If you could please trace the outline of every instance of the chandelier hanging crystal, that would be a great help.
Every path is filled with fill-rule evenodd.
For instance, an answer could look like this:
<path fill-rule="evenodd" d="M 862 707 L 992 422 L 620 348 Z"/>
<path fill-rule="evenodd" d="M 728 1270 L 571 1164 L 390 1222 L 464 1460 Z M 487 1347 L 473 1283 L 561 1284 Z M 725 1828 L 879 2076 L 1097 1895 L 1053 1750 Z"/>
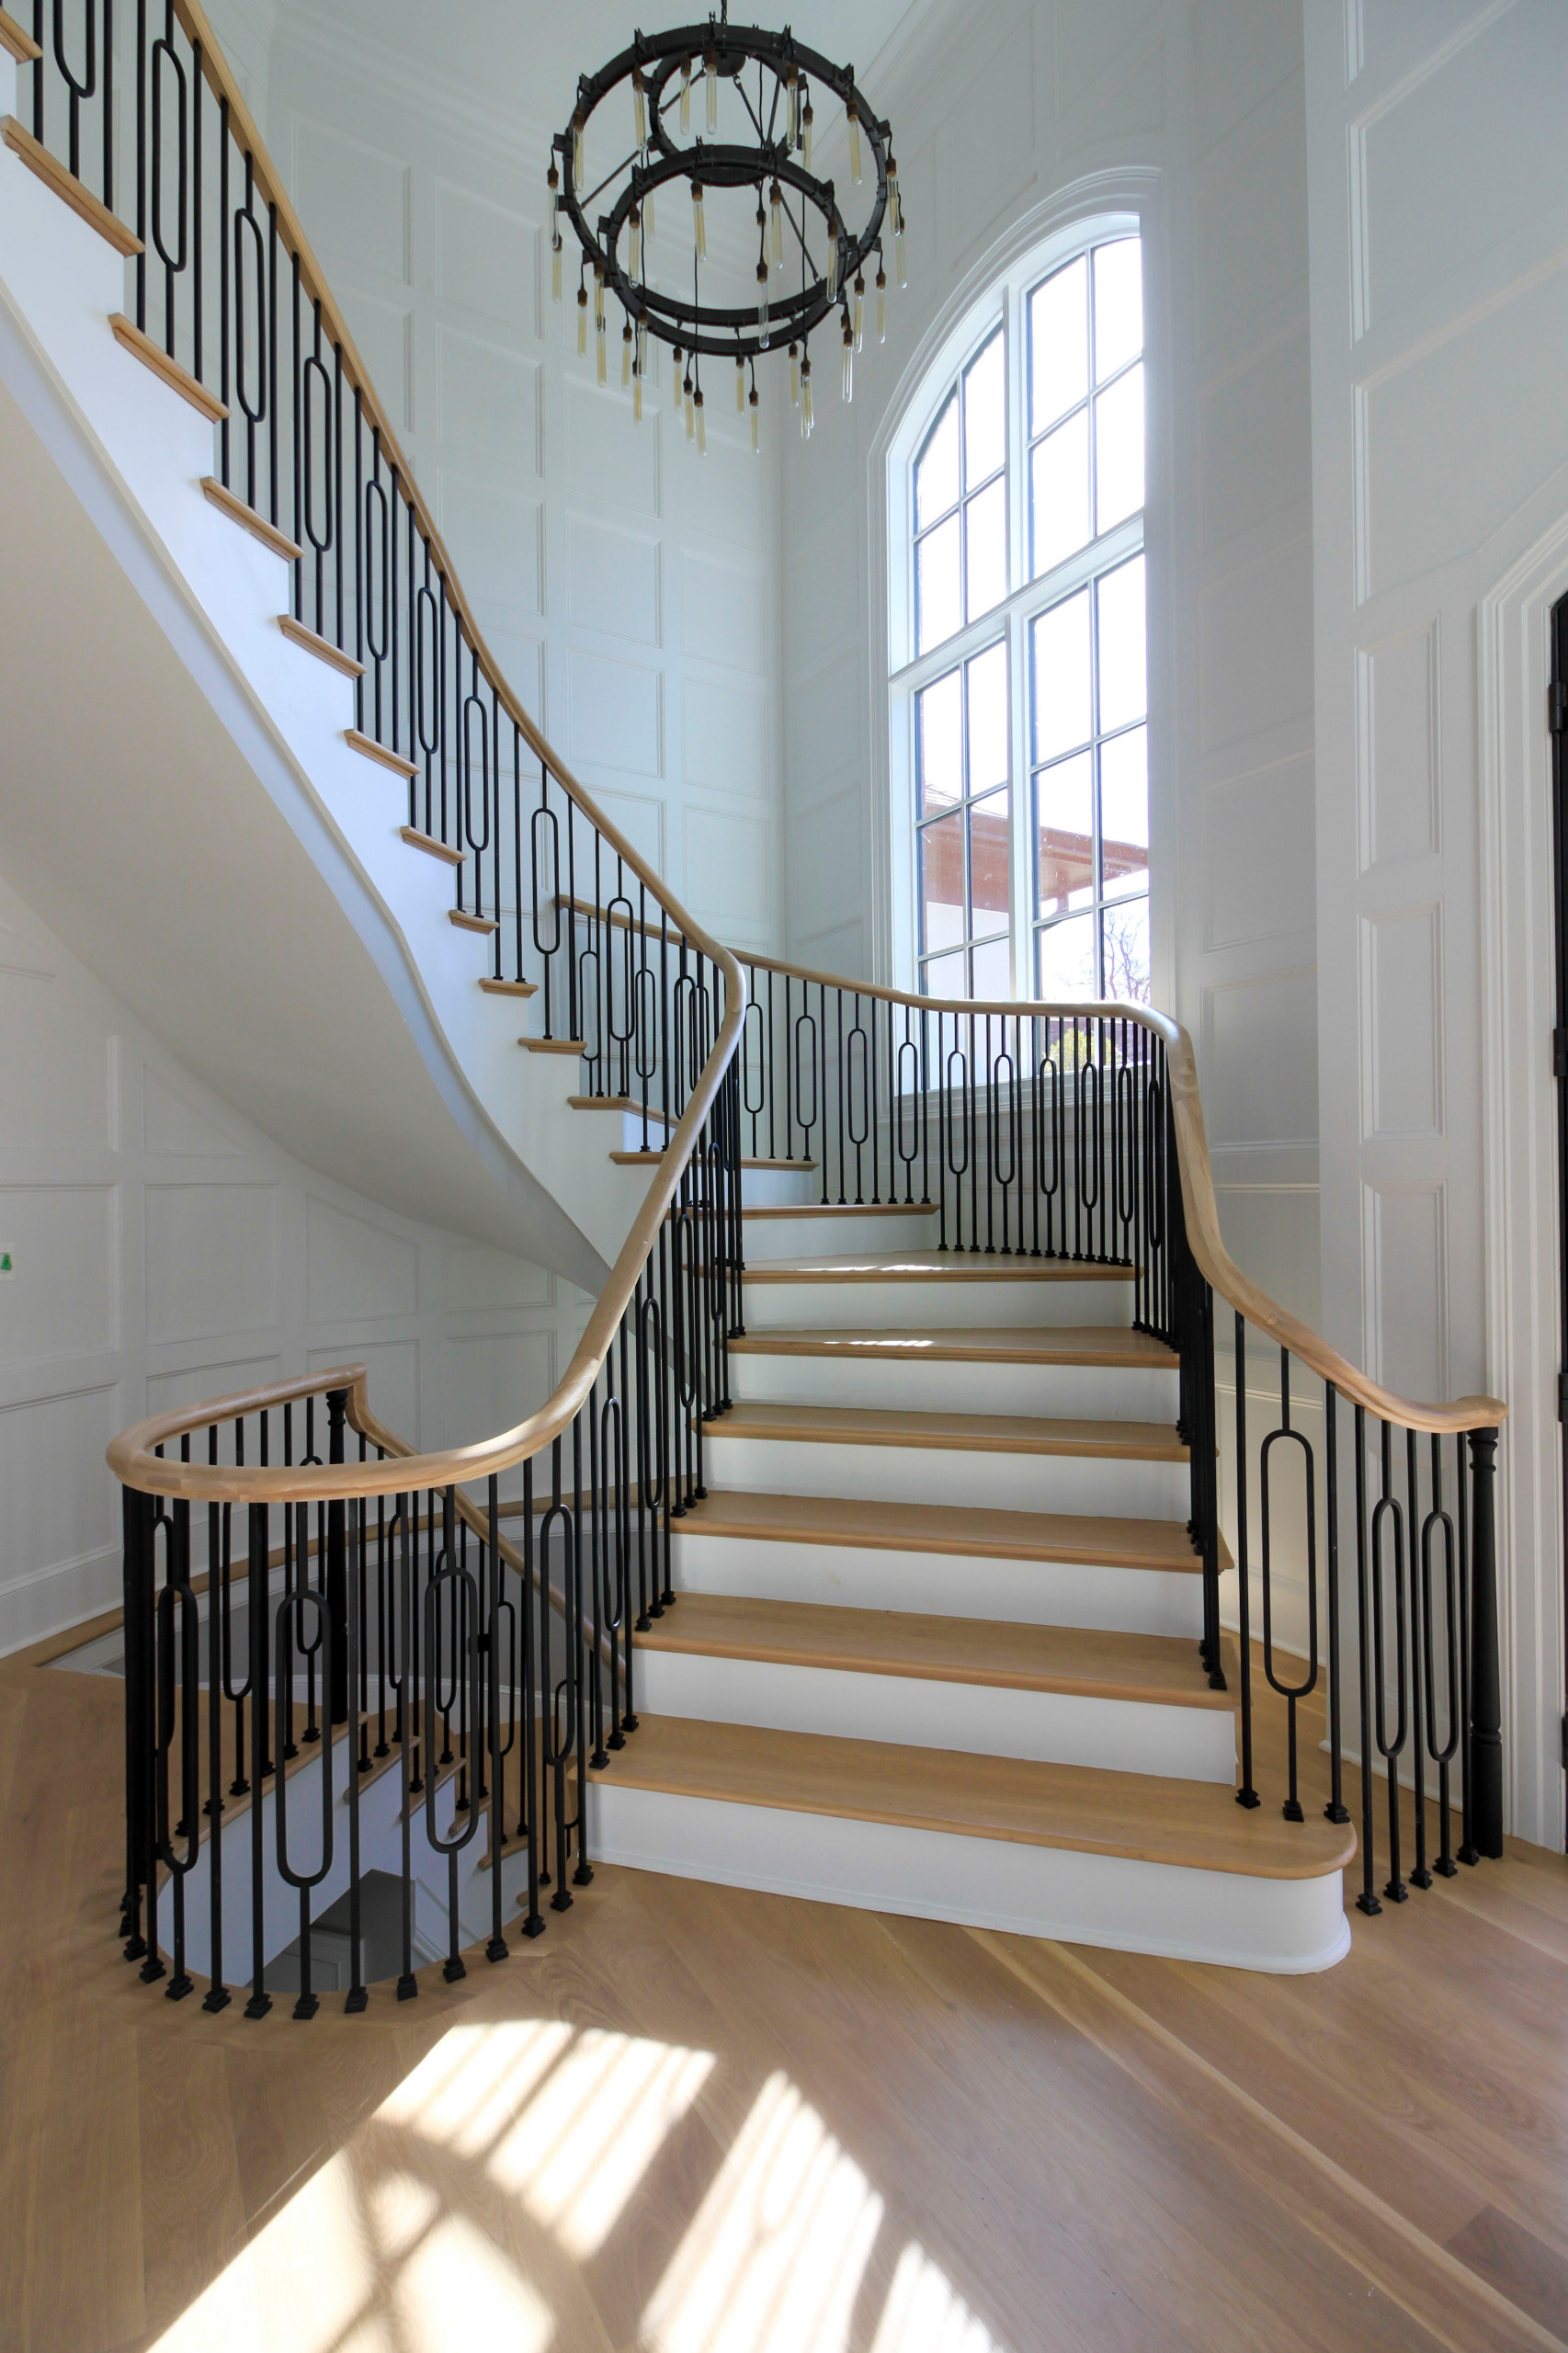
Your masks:
<path fill-rule="evenodd" d="M 705 359 L 735 368 L 737 411 L 750 411 L 752 449 L 760 449 L 756 359 L 788 347 L 791 399 L 805 438 L 812 433 L 811 335 L 836 313 L 845 402 L 853 398 L 855 356 L 864 348 L 866 271 L 874 263 L 876 340 L 885 337 L 884 234 L 892 240 L 896 284 L 905 285 L 903 212 L 889 125 L 871 111 L 849 67 L 839 67 L 783 32 L 730 26 L 725 0 L 719 17 L 652 36 L 636 31 L 631 46 L 580 83 L 571 122 L 554 140 L 548 175 L 553 299 L 562 301 L 563 224 L 569 222 L 580 244 L 577 350 L 586 357 L 590 280 L 597 381 L 607 381 L 607 300 L 621 310 L 622 381 L 641 422 L 650 335 L 672 347 L 678 411 L 701 454 L 707 446 L 701 367 Z M 842 203 L 833 181 L 812 175 L 815 97 L 828 92 L 844 109 L 853 199 Z M 756 260 L 737 280 L 731 248 L 710 261 L 710 191 L 737 218 L 737 191 L 755 197 Z M 619 153 L 630 133 L 631 150 L 592 187 L 586 187 L 586 152 Z M 672 199 L 683 182 L 690 191 L 690 244 Z M 699 80 L 703 133 L 692 136 L 693 85 Z"/>

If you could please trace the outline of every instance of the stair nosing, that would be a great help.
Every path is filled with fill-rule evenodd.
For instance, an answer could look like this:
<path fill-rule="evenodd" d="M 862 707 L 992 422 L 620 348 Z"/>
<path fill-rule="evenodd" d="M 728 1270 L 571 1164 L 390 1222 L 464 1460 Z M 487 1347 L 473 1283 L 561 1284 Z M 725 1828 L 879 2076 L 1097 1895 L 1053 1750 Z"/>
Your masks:
<path fill-rule="evenodd" d="M 1151 1336 L 1110 1326 L 1085 1327 L 1108 1345 L 1092 1346 L 1082 1336 L 1084 1327 L 922 1327 L 917 1334 L 892 1325 L 885 1328 L 821 1326 L 767 1327 L 730 1336 L 730 1355 L 821 1358 L 856 1363 L 879 1362 L 1038 1365 L 1168 1374 L 1180 1371 L 1177 1353 Z M 1033 1347 L 1003 1345 L 1009 1339 L 1034 1342 Z M 1131 1344 L 1142 1341 L 1147 1347 L 1135 1354 Z"/>
<path fill-rule="evenodd" d="M 1132 1419 L 1120 1423 L 1103 1417 L 944 1415 L 911 1411 L 902 1416 L 915 1427 L 896 1427 L 903 1409 L 739 1404 L 702 1427 L 707 1443 L 744 1438 L 767 1442 L 864 1446 L 1093 1460 L 1186 1463 L 1191 1456 L 1173 1427 L 1168 1441 L 1146 1435 L 1167 1426 Z M 1011 1421 L 1023 1427 L 1010 1433 L 971 1427 L 983 1421 Z M 817 1417 L 798 1426 L 767 1417 L 790 1414 Z M 1113 1433 L 1140 1433 L 1140 1443 L 1111 1442 Z M 1078 1436 L 1025 1436 L 1025 1428 L 1038 1432 L 1074 1431 Z M 1087 1430 L 1101 1433 L 1092 1439 L 1080 1435 Z M 875 1425 L 861 1417 L 877 1415 Z"/>
<path fill-rule="evenodd" d="M 744 1281 L 764 1285 L 947 1281 L 1132 1282 L 1136 1271 L 1131 1265 L 1027 1258 L 977 1259 L 955 1251 L 935 1264 L 909 1260 L 893 1254 L 874 1254 L 838 1260 L 760 1260 L 743 1269 Z"/>

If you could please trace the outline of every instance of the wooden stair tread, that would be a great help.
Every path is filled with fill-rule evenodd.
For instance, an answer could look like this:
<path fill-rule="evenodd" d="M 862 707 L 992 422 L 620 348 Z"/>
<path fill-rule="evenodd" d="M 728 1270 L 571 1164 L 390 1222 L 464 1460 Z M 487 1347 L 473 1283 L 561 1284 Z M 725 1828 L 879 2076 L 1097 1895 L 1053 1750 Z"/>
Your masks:
<path fill-rule="evenodd" d="M 525 999 L 537 993 L 539 984 L 525 981 L 485 976 L 480 979 L 478 985 L 485 993 Z"/>
<path fill-rule="evenodd" d="M 1224 1658 L 1228 1689 L 1211 1690 L 1193 1641 L 1184 1638 L 687 1592 L 639 1640 L 640 1649 L 848 1671 L 1233 1711 L 1238 1703 L 1239 1657 L 1228 1637 Z"/>
<path fill-rule="evenodd" d="M 111 314 L 108 324 L 120 347 L 160 377 L 163 381 L 211 423 L 222 422 L 230 415 L 226 404 L 123 313 Z"/>
<path fill-rule="evenodd" d="M 449 921 L 456 927 L 486 936 L 495 933 L 500 927 L 496 918 L 486 918 L 461 908 L 449 909 Z"/>
<path fill-rule="evenodd" d="M 1152 1335 L 1118 1327 L 1046 1327 L 1040 1329 L 1001 1326 L 902 1328 L 801 1326 L 767 1328 L 731 1337 L 729 1353 L 835 1358 L 886 1362 L 994 1362 L 1175 1371 L 1180 1367 L 1176 1353 Z"/>
<path fill-rule="evenodd" d="M 278 617 L 278 629 L 290 642 L 350 678 L 358 678 L 365 676 L 365 664 L 289 614 L 282 614 Z"/>
<path fill-rule="evenodd" d="M 820 1164 L 814 1159 L 778 1157 L 743 1157 L 740 1164 L 744 1170 L 816 1173 Z"/>
<path fill-rule="evenodd" d="M 209 503 L 256 539 L 271 552 L 290 563 L 302 561 L 303 550 L 278 527 L 272 524 L 215 476 L 203 476 L 200 486 Z"/>
<path fill-rule="evenodd" d="M 1069 1282 L 1093 1280 L 1131 1283 L 1135 1276 L 1132 1267 L 1074 1261 L 1060 1261 L 933 1250 L 812 1256 L 797 1258 L 762 1261 L 744 1270 L 746 1281 L 775 1283 L 840 1281 L 965 1282 L 1008 1281 Z"/>
<path fill-rule="evenodd" d="M 937 1214 L 938 1204 L 932 1202 L 870 1204 L 814 1201 L 796 1204 L 759 1204 L 743 1206 L 743 1215 L 760 1220 L 775 1219 L 881 1217 L 886 1218 L 925 1216 Z"/>
<path fill-rule="evenodd" d="M 10 54 L 20 63 L 34 63 L 42 56 L 42 51 L 25 28 L 4 9 L 0 7 L 0 47 Z"/>
<path fill-rule="evenodd" d="M 399 828 L 401 837 L 405 844 L 451 866 L 460 866 L 465 862 L 463 852 L 413 826 L 405 825 Z"/>
<path fill-rule="evenodd" d="M 959 1555 L 986 1556 L 1199 1575 L 1202 1565 L 1184 1525 L 1175 1521 L 744 1491 L 710 1491 L 675 1524 L 681 1534 Z M 1227 1572 L 1234 1563 L 1221 1537 L 1219 1566 Z"/>
<path fill-rule="evenodd" d="M 566 1054 L 581 1058 L 586 1055 L 585 1042 L 581 1040 L 528 1037 L 517 1041 L 530 1051 Z"/>
<path fill-rule="evenodd" d="M 595 1096 L 574 1095 L 568 1097 L 568 1108 L 587 1111 L 608 1111 L 641 1118 L 644 1115 L 644 1106 L 627 1096 Z M 676 1124 L 677 1115 L 670 1114 L 649 1104 L 646 1109 L 646 1118 L 649 1123 L 673 1128 Z"/>
<path fill-rule="evenodd" d="M 705 1428 L 709 1442 L 731 1438 L 1054 1456 L 1186 1462 L 1189 1450 L 1170 1425 L 1140 1421 L 965 1414 L 934 1411 L 739 1402 Z"/>
<path fill-rule="evenodd" d="M 1357 1852 L 1354 1831 L 1315 1815 L 1301 1824 L 1286 1824 L 1271 1807 L 1242 1809 L 1231 1786 L 643 1714 L 637 1732 L 592 1780 L 607 1785 L 776 1808 L 1282 1880 L 1314 1878 L 1347 1865 Z"/>
<path fill-rule="evenodd" d="M 142 254 L 142 242 L 46 147 L 38 141 L 15 116 L 7 116 L 0 125 L 0 137 L 28 168 L 126 259 Z M 5 45 L 16 54 L 11 41 Z"/>

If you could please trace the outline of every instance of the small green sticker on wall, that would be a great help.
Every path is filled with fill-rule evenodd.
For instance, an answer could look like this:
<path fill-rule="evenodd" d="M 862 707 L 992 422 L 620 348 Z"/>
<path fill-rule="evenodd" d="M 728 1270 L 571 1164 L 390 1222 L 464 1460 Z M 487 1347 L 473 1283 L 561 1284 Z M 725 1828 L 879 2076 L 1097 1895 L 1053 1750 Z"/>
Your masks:
<path fill-rule="evenodd" d="M 7 1251 L 0 1252 L 0 1280 L 13 1279 L 15 1271 L 11 1254 Z"/>

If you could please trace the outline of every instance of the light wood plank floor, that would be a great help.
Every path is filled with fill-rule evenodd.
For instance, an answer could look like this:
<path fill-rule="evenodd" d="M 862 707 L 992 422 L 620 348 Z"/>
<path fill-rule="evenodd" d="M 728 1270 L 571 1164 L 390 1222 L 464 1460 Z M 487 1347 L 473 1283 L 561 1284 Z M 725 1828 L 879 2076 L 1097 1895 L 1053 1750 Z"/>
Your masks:
<path fill-rule="evenodd" d="M 412 2006 L 378 1990 L 364 2018 L 210 2018 L 142 1986 L 118 1955 L 119 1686 L 17 1659 L 0 1665 L 0 2345 L 8 2352 L 427 2353 L 449 2345 L 525 2353 L 1108 2353 L 1108 2348 L 1367 2353 L 1552 2347 L 1568 2341 L 1568 1864 L 1523 1847 L 1369 1922 L 1352 1912 L 1353 1953 L 1327 1976 L 1286 1981 L 1052 1945 L 605 1870 L 542 1939 L 448 1989 L 427 1972 Z"/>

